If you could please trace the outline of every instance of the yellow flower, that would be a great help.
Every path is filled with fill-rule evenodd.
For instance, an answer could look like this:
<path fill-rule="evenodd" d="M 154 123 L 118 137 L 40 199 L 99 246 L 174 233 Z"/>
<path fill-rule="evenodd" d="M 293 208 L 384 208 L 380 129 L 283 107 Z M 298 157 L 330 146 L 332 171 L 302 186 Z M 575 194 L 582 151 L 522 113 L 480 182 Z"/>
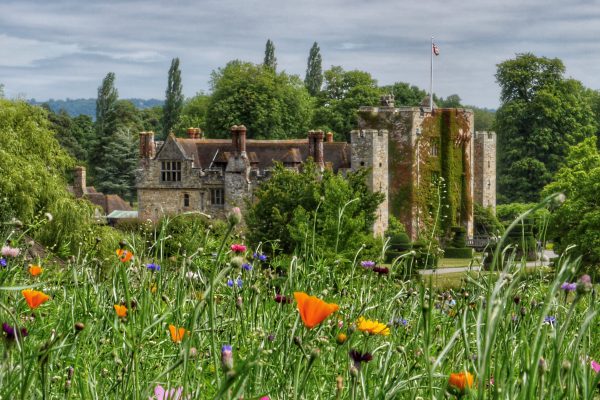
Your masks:
<path fill-rule="evenodd" d="M 390 334 L 390 329 L 384 324 L 376 320 L 368 320 L 363 317 L 360 317 L 357 322 L 357 327 L 360 331 L 365 332 L 376 335 L 382 335 L 386 336 Z"/>
<path fill-rule="evenodd" d="M 343 333 L 339 333 L 336 338 L 337 343 L 341 345 L 345 343 L 347 340 L 347 335 Z"/>

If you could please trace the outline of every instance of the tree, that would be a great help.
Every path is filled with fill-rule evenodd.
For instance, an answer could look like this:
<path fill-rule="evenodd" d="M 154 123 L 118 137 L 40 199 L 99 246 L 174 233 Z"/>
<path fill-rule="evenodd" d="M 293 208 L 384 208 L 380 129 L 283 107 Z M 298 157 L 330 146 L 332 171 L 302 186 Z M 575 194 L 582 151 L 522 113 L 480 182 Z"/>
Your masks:
<path fill-rule="evenodd" d="M 316 96 L 321 89 L 323 82 L 322 59 L 320 52 L 320 49 L 317 43 L 315 41 L 310 50 L 309 56 L 308 58 L 306 74 L 304 82 L 306 87 L 308 91 L 312 96 Z"/>
<path fill-rule="evenodd" d="M 336 247 L 341 252 L 348 250 L 354 252 L 357 244 L 363 243 L 372 235 L 371 231 L 375 216 L 376 209 L 383 199 L 383 195 L 369 190 L 366 184 L 366 169 L 351 173 L 347 177 L 327 171 L 320 173 L 312 161 L 304 164 L 300 172 L 286 168 L 279 164 L 275 168 L 271 177 L 260 185 L 255 195 L 255 201 L 249 207 L 245 219 L 248 229 L 248 237 L 251 242 L 256 244 L 277 239 L 279 242 L 278 247 L 288 253 L 301 248 L 307 241 L 312 243 L 313 231 L 315 234 L 315 244 L 320 252 L 336 256 Z M 341 220 L 338 215 L 344 209 Z"/>
<path fill-rule="evenodd" d="M 211 80 L 212 95 L 209 101 L 206 116 L 206 128 L 209 133 L 217 137 L 228 137 L 230 126 L 244 124 L 248 129 L 248 138 L 283 138 L 305 136 L 309 128 L 312 114 L 312 100 L 302 82 L 298 77 L 276 72 L 263 66 L 235 60 L 228 63 L 225 67 L 213 72 Z"/>
<path fill-rule="evenodd" d="M 55 132 L 55 137 L 63 148 L 74 158 L 81 162 L 87 162 L 88 151 L 80 141 L 78 136 L 84 134 L 83 132 L 76 132 L 75 130 L 79 128 L 63 108 L 58 113 L 54 113 L 45 103 L 42 108 L 46 109 L 51 130 Z M 92 135 L 91 139 L 93 140 L 93 129 L 90 135 Z"/>
<path fill-rule="evenodd" d="M 117 194 L 126 199 L 131 200 L 135 197 L 135 171 L 137 166 L 138 154 L 138 145 L 136 136 L 129 129 L 123 128 L 118 130 L 106 141 L 103 144 L 102 150 L 104 155 L 103 159 L 107 161 L 96 167 L 96 188 L 105 193 Z"/>
<path fill-rule="evenodd" d="M 168 83 L 166 91 L 166 98 L 164 106 L 164 111 L 162 124 L 163 126 L 163 137 L 166 138 L 169 133 L 178 122 L 181 114 L 184 99 L 182 91 L 181 74 L 179 67 L 179 58 L 173 58 L 169 71 L 168 78 Z"/>
<path fill-rule="evenodd" d="M 345 72 L 341 66 L 335 66 L 324 72 L 325 82 L 325 87 L 320 93 L 317 99 L 318 104 L 313 121 L 313 126 L 326 130 L 332 130 L 340 140 L 348 140 L 350 131 L 356 127 L 357 121 L 357 112 L 360 106 L 370 106 L 379 104 L 381 90 L 377 87 L 377 83 L 368 72 L 354 70 Z"/>
<path fill-rule="evenodd" d="M 427 94 L 427 92 L 414 85 L 410 85 L 409 83 L 401 82 L 397 82 L 392 85 L 384 86 L 381 89 L 383 93 L 390 94 L 394 95 L 395 105 L 398 106 L 419 106 Z"/>
<path fill-rule="evenodd" d="M 96 102 L 96 134 L 98 138 L 105 138 L 110 136 L 116 129 L 116 117 L 115 110 L 118 97 L 118 90 L 114 87 L 115 77 L 115 73 L 109 72 L 103 80 L 101 85 L 98 89 L 98 96 Z"/>
<path fill-rule="evenodd" d="M 23 221 L 27 221 L 48 209 L 57 199 L 66 196 L 66 183 L 64 176 L 74 165 L 74 161 L 59 144 L 50 128 L 46 110 L 39 107 L 32 106 L 20 101 L 14 102 L 0 99 L 0 177 L 0 189 L 1 197 L 6 198 L 15 217 Z"/>
<path fill-rule="evenodd" d="M 474 115 L 474 127 L 475 131 L 491 131 L 495 129 L 495 121 L 496 111 L 485 108 L 481 108 L 473 106 L 467 106 L 467 108 L 473 109 Z"/>
<path fill-rule="evenodd" d="M 578 245 L 571 251 L 577 255 L 582 255 L 585 262 L 596 265 L 600 264 L 600 155 L 595 138 L 591 137 L 571 148 L 563 166 L 555 175 L 553 181 L 544 188 L 541 196 L 547 196 L 554 193 L 563 193 L 565 197 L 565 202 L 551 214 L 548 232 L 549 239 L 554 239 L 556 250 L 564 251 L 566 247 L 572 244 Z"/>
<path fill-rule="evenodd" d="M 185 101 L 179 122 L 175 129 L 176 134 L 183 133 L 188 127 L 195 127 L 203 129 L 206 129 L 206 121 L 207 111 L 210 99 L 211 97 L 201 92 Z"/>
<path fill-rule="evenodd" d="M 265 54 L 263 64 L 266 68 L 270 68 L 271 70 L 275 72 L 276 70 L 277 64 L 277 60 L 275 56 L 275 48 L 273 43 L 269 38 L 266 43 L 265 52 Z"/>
<path fill-rule="evenodd" d="M 0 84 L 0 99 L 3 99 L 5 95 L 4 92 L 4 84 Z"/>
<path fill-rule="evenodd" d="M 496 77 L 501 89 L 501 106 L 496 114 L 496 127 L 498 134 L 498 177 L 499 200 L 503 202 L 533 202 L 537 200 L 541 189 L 551 181 L 553 175 L 559 168 L 565 157 L 568 148 L 595 134 L 597 127 L 593 113 L 584 89 L 580 82 L 562 77 L 566 68 L 559 59 L 540 58 L 528 53 L 519 55 L 498 65 Z"/>
<path fill-rule="evenodd" d="M 163 107 L 159 106 L 152 107 L 139 110 L 139 114 L 143 128 L 143 131 L 150 131 L 158 133 L 163 131 L 162 125 Z"/>

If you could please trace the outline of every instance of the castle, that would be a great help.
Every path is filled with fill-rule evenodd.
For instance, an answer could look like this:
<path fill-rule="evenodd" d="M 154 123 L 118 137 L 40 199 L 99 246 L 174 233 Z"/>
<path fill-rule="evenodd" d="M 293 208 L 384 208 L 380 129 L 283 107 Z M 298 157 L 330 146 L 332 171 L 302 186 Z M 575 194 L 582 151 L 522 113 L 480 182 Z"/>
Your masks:
<path fill-rule="evenodd" d="M 367 182 L 370 189 L 386 195 L 378 209 L 373 231 L 375 235 L 383 235 L 388 226 L 389 215 L 393 215 L 403 223 L 410 237 L 414 240 L 430 226 L 433 216 L 441 210 L 442 227 L 465 226 L 469 236 L 473 236 L 473 200 L 487 207 L 495 207 L 495 173 L 496 145 L 494 132 L 475 133 L 473 127 L 473 111 L 466 109 L 425 107 L 429 100 L 424 100 L 422 107 L 395 107 L 391 96 L 384 96 L 379 107 L 360 107 L 357 129 L 351 132 L 351 143 L 333 141 L 333 134 L 320 131 L 310 131 L 305 139 L 283 140 L 246 140 L 246 129 L 243 125 L 231 127 L 231 139 L 207 139 L 198 128 L 188 128 L 186 139 L 169 135 L 164 142 L 155 142 L 153 132 L 140 132 L 140 166 L 137 185 L 139 218 L 155 220 L 166 214 L 177 214 L 190 211 L 198 211 L 221 218 L 232 208 L 244 205 L 244 199 L 252 199 L 254 189 L 268 177 L 275 162 L 281 162 L 285 167 L 297 169 L 310 157 L 320 168 L 343 174 L 361 168 L 370 168 Z"/>

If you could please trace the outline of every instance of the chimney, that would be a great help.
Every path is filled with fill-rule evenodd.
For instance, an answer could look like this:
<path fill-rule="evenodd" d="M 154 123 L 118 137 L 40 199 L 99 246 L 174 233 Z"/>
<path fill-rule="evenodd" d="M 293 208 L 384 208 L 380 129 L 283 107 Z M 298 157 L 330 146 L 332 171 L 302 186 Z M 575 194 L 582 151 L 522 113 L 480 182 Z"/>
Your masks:
<path fill-rule="evenodd" d="M 314 162 L 315 156 L 314 152 L 315 154 L 314 135 L 315 131 L 311 130 L 309 131 L 308 132 L 308 157 L 312 157 Z"/>
<path fill-rule="evenodd" d="M 232 138 L 232 144 L 235 154 L 239 153 L 239 136 L 238 131 L 239 127 L 237 125 L 233 125 L 230 129 Z"/>
<path fill-rule="evenodd" d="M 324 155 L 323 146 L 324 132 L 319 130 L 314 132 L 313 136 L 315 144 L 314 145 L 314 159 L 316 163 L 322 167 L 324 166 Z"/>
<path fill-rule="evenodd" d="M 240 125 L 239 127 L 238 125 L 238 134 L 239 150 L 242 155 L 246 155 L 246 137 L 247 129 L 244 125 Z"/>
<path fill-rule="evenodd" d="M 142 159 L 148 159 L 153 158 L 155 154 L 155 150 L 154 133 L 152 130 L 147 132 L 139 132 L 139 157 Z"/>
<path fill-rule="evenodd" d="M 86 180 L 86 171 L 85 167 L 81 166 L 76 166 L 74 169 L 74 177 L 73 190 L 76 197 L 79 198 L 83 197 L 87 193 Z"/>
<path fill-rule="evenodd" d="M 327 143 L 332 143 L 333 141 L 333 134 L 332 132 L 328 132 L 325 134 L 326 140 Z"/>

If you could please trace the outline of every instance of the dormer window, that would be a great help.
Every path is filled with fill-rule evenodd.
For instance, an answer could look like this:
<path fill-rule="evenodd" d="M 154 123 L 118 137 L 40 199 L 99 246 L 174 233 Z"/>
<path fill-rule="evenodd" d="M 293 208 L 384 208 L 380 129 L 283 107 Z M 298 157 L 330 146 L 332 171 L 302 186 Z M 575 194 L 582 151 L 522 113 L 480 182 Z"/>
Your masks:
<path fill-rule="evenodd" d="M 161 182 L 181 182 L 181 161 L 161 161 Z"/>

